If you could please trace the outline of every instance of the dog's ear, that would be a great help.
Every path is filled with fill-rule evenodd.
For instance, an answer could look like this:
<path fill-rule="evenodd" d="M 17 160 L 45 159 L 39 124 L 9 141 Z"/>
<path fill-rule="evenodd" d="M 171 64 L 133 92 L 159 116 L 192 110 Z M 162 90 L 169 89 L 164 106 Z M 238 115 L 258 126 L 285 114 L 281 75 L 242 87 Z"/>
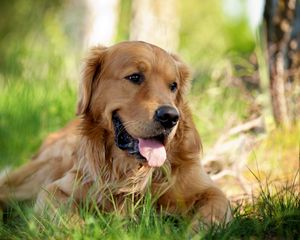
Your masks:
<path fill-rule="evenodd" d="M 175 62 L 176 63 L 179 74 L 180 82 L 179 95 L 180 98 L 185 95 L 188 91 L 190 87 L 191 79 L 191 73 L 189 68 L 177 55 L 173 54 L 171 54 L 171 55 Z"/>
<path fill-rule="evenodd" d="M 79 99 L 77 105 L 77 109 L 76 114 L 79 115 L 86 113 L 87 110 L 91 99 L 93 83 L 96 78 L 99 77 L 104 60 L 105 53 L 107 49 L 106 47 L 102 46 L 98 46 L 90 49 L 89 53 L 84 62 L 81 79 L 79 86 Z"/>

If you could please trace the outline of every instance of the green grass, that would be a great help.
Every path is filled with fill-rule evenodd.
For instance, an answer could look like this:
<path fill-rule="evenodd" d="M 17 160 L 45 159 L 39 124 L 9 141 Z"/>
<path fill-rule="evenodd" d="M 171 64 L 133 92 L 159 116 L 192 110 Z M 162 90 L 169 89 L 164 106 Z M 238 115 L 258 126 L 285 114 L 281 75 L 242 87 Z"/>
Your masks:
<path fill-rule="evenodd" d="M 233 207 L 234 215 L 233 221 L 227 225 L 215 225 L 208 229 L 204 227 L 200 224 L 196 233 L 193 229 L 191 220 L 178 216 L 172 216 L 157 212 L 153 208 L 151 196 L 147 195 L 137 206 L 132 207 L 131 213 L 125 217 L 114 213 L 103 214 L 98 208 L 93 208 L 93 212 L 85 207 L 81 207 L 79 214 L 84 221 L 77 222 L 71 219 L 64 213 L 65 209 L 58 214 L 55 222 L 47 216 L 43 217 L 35 215 L 30 207 L 18 204 L 13 204 L 13 206 L 4 213 L 4 219 L 0 225 L 0 239 L 154 239 L 268 239 L 297 239 L 300 235 L 299 229 L 300 219 L 300 202 L 299 187 L 295 183 L 275 189 L 270 185 L 265 188 L 261 186 L 261 191 L 259 196 L 251 201 L 240 203 L 235 203 Z"/>
<path fill-rule="evenodd" d="M 50 132 L 56 130 L 64 125 L 70 119 L 74 116 L 75 110 L 76 98 L 75 87 L 65 81 L 59 85 L 57 82 L 39 83 L 36 81 L 32 83 L 23 81 L 16 82 L 7 84 L 0 92 L 0 168 L 9 165 L 18 165 L 27 161 L 30 157 L 38 148 L 43 138 Z"/>

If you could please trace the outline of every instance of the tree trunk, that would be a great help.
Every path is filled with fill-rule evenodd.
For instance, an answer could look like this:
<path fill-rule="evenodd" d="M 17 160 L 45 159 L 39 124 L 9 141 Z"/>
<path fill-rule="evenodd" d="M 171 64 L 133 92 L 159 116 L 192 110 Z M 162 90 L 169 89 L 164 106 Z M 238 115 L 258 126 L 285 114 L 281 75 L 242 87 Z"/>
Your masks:
<path fill-rule="evenodd" d="M 177 15 L 177 11 L 176 0 L 133 0 L 132 5 L 132 16 L 130 34 L 130 40 L 140 40 L 148 42 L 159 46 L 167 50 L 174 51 L 178 48 L 179 22 L 179 18 Z"/>
<path fill-rule="evenodd" d="M 110 45 L 112 44 L 116 33 L 119 13 L 119 0 L 86 0 L 85 2 L 87 10 L 86 13 L 86 20 L 84 38 L 84 47 L 88 48 L 97 44 Z"/>
<path fill-rule="evenodd" d="M 298 68 L 294 65 L 296 64 L 299 68 L 299 60 L 297 61 L 295 57 L 291 58 L 293 56 L 299 56 L 299 48 L 296 50 L 292 35 L 293 32 L 298 32 L 298 39 L 299 37 L 299 25 L 295 20 L 296 4 L 296 0 L 266 0 L 264 15 L 264 18 L 266 23 L 266 27 L 268 46 L 269 70 L 270 80 L 270 86 L 273 114 L 276 124 L 286 127 L 290 126 L 293 117 L 291 113 L 294 105 L 287 97 L 288 93 L 287 89 L 289 89 L 291 84 L 293 84 L 298 81 L 299 75 L 297 76 L 293 70 Z M 296 5 L 300 5 L 298 1 Z"/>
<path fill-rule="evenodd" d="M 288 48 L 288 55 L 289 59 L 288 66 L 289 71 L 288 78 L 287 94 L 288 98 L 288 105 L 292 107 L 290 107 L 291 114 L 294 120 L 296 121 L 300 119 L 300 1 L 298 0 L 296 2 L 295 18 L 293 24 L 291 35 Z"/>

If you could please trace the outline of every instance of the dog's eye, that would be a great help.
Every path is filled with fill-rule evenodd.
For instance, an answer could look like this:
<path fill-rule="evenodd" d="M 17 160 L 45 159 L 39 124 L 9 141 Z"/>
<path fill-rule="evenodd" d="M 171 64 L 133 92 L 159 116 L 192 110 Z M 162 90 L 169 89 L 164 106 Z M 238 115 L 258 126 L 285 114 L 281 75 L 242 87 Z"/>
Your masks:
<path fill-rule="evenodd" d="M 173 83 L 169 85 L 171 91 L 174 92 L 177 90 L 177 84 L 178 83 L 174 82 Z"/>
<path fill-rule="evenodd" d="M 142 74 L 138 73 L 134 73 L 134 74 L 127 76 L 124 78 L 132 82 L 133 83 L 137 84 L 141 84 L 144 80 L 144 76 Z"/>

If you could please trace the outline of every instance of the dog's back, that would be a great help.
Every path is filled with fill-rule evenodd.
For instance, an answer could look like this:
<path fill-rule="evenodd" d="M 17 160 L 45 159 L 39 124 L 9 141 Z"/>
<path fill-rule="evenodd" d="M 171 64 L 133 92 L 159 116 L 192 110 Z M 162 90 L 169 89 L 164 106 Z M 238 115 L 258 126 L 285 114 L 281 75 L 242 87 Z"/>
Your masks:
<path fill-rule="evenodd" d="M 62 177 L 66 172 L 70 170 L 74 163 L 76 151 L 76 146 L 78 146 L 78 127 L 80 120 L 76 119 L 71 122 L 64 128 L 56 132 L 49 134 L 47 138 L 46 138 L 38 151 L 32 158 L 31 162 L 12 172 L 5 172 L 0 178 L 0 202 L 3 206 L 10 200 L 15 199 L 19 201 L 34 199 L 44 186 Z"/>

